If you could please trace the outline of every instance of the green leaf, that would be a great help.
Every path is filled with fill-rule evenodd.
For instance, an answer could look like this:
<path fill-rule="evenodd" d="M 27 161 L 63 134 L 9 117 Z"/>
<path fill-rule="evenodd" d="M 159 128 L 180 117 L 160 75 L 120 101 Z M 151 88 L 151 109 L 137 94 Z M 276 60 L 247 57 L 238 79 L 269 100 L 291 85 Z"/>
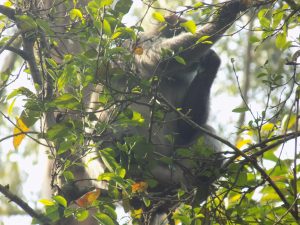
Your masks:
<path fill-rule="evenodd" d="M 99 175 L 97 179 L 100 181 L 109 181 L 113 179 L 116 175 L 113 173 L 103 173 Z"/>
<path fill-rule="evenodd" d="M 181 221 L 183 225 L 190 225 L 191 223 L 192 222 L 190 217 L 188 216 L 178 214 L 174 214 L 172 217 L 172 219 Z"/>
<path fill-rule="evenodd" d="M 212 44 L 212 41 L 207 40 L 211 37 L 206 35 L 201 37 L 196 41 L 196 44 L 200 43 L 204 44 L 202 43 L 207 44 Z"/>
<path fill-rule="evenodd" d="M 57 205 L 54 205 L 50 206 L 46 206 L 45 210 L 46 212 L 46 216 L 50 218 L 53 222 L 58 221 L 60 217 L 59 208 L 59 206 Z"/>
<path fill-rule="evenodd" d="M 12 91 L 6 98 L 8 100 L 18 95 L 23 95 L 27 97 L 31 97 L 35 96 L 35 94 L 27 88 L 23 87 L 19 87 L 21 88 L 18 88 Z"/>
<path fill-rule="evenodd" d="M 273 17 L 272 18 L 273 22 L 272 27 L 274 29 L 276 29 L 278 25 L 279 25 L 283 18 L 284 14 L 282 10 L 280 8 L 279 10 L 275 10 L 273 13 Z"/>
<path fill-rule="evenodd" d="M 271 24 L 270 20 L 265 17 L 262 17 L 259 21 L 262 27 L 266 29 L 269 29 L 270 28 L 270 24 Z"/>
<path fill-rule="evenodd" d="M 185 28 L 185 30 L 193 34 L 195 34 L 197 29 L 197 26 L 193 20 L 189 20 L 185 22 L 180 24 L 181 27 Z"/>
<path fill-rule="evenodd" d="M 118 168 L 120 168 L 120 166 L 116 161 L 114 157 L 114 153 L 112 149 L 108 148 L 106 148 L 104 149 L 99 151 L 99 153 L 103 162 L 110 172 L 116 172 L 114 171 Z"/>
<path fill-rule="evenodd" d="M 63 196 L 57 195 L 58 196 L 54 196 L 53 199 L 54 200 L 61 205 L 65 207 L 67 207 L 67 201 Z"/>
<path fill-rule="evenodd" d="M 75 179 L 74 174 L 70 171 L 64 171 L 63 174 L 64 178 L 68 181 L 73 181 Z"/>
<path fill-rule="evenodd" d="M 260 39 L 259 38 L 255 36 L 251 36 L 250 39 L 250 43 L 253 43 L 260 42 Z"/>
<path fill-rule="evenodd" d="M 76 219 L 81 222 L 82 221 L 86 220 L 87 219 L 89 215 L 89 211 L 84 209 L 79 209 L 75 214 Z"/>
<path fill-rule="evenodd" d="M 23 31 L 25 32 L 36 29 L 37 28 L 37 24 L 33 18 L 27 15 L 15 15 L 15 19 L 16 17 L 18 22 L 18 27 Z"/>
<path fill-rule="evenodd" d="M 275 152 L 268 150 L 270 151 L 265 152 L 263 156 L 263 159 L 266 159 L 274 162 L 278 162 L 278 157 L 273 153 Z"/>
<path fill-rule="evenodd" d="M 203 2 L 198 2 L 192 6 L 194 7 L 192 8 L 197 9 L 203 6 L 204 5 Z"/>
<path fill-rule="evenodd" d="M 119 0 L 115 6 L 115 8 L 114 8 L 116 12 L 121 13 L 124 15 L 128 13 L 132 5 L 133 1 L 131 0 Z"/>
<path fill-rule="evenodd" d="M 154 12 L 152 15 L 152 17 L 156 20 L 161 23 L 165 22 L 165 18 L 164 17 L 161 13 L 157 12 Z"/>
<path fill-rule="evenodd" d="M 276 39 L 275 44 L 278 49 L 284 49 L 286 45 L 287 41 L 286 38 L 286 34 L 284 33 L 279 33 L 276 37 Z"/>
<path fill-rule="evenodd" d="M 249 111 L 248 107 L 238 107 L 240 108 L 236 108 L 232 110 L 232 112 L 239 113 L 243 113 Z"/>
<path fill-rule="evenodd" d="M 36 19 L 36 22 L 39 28 L 45 32 L 47 34 L 52 36 L 56 34 L 54 32 L 51 28 L 48 21 L 47 21 L 40 19 Z"/>
<path fill-rule="evenodd" d="M 126 174 L 126 170 L 123 168 L 117 168 L 115 172 L 116 175 L 122 178 L 124 178 Z"/>
<path fill-rule="evenodd" d="M 238 177 L 235 184 L 239 186 L 242 186 L 247 185 L 247 175 L 246 171 L 243 171 L 242 169 L 238 175 Z"/>
<path fill-rule="evenodd" d="M 112 33 L 110 23 L 109 24 L 108 20 L 104 19 L 103 22 L 103 30 L 106 35 L 111 36 Z"/>
<path fill-rule="evenodd" d="M 51 58 L 46 58 L 46 62 L 50 65 L 52 66 L 50 67 L 57 68 L 58 67 L 57 63 Z"/>
<path fill-rule="evenodd" d="M 107 215 L 103 213 L 97 213 L 96 212 L 95 217 L 102 225 L 115 225 L 114 221 Z"/>
<path fill-rule="evenodd" d="M 185 60 L 181 57 L 177 55 L 178 56 L 174 56 L 174 59 L 179 63 L 183 65 L 187 65 L 186 64 Z"/>
<path fill-rule="evenodd" d="M 104 212 L 109 215 L 112 219 L 116 221 L 117 219 L 117 215 L 115 209 L 109 205 L 105 204 L 107 205 L 104 205 L 104 207 L 103 212 Z"/>
<path fill-rule="evenodd" d="M 50 104 L 59 108 L 68 109 L 78 109 L 80 105 L 80 101 L 74 96 L 72 94 L 66 93 L 56 98 L 56 99 Z"/>
<path fill-rule="evenodd" d="M 102 7 L 109 6 L 113 3 L 113 0 L 96 0 L 96 2 L 98 5 L 98 6 L 102 8 Z"/>
<path fill-rule="evenodd" d="M 50 140 L 54 140 L 58 138 L 65 137 L 63 136 L 68 135 L 69 128 L 65 126 L 67 125 L 65 124 L 64 124 L 58 123 L 60 124 L 56 124 L 49 128 L 46 134 L 46 135 Z"/>
<path fill-rule="evenodd" d="M 145 197 L 143 197 L 143 201 L 146 207 L 149 207 L 151 204 L 151 200 Z"/>

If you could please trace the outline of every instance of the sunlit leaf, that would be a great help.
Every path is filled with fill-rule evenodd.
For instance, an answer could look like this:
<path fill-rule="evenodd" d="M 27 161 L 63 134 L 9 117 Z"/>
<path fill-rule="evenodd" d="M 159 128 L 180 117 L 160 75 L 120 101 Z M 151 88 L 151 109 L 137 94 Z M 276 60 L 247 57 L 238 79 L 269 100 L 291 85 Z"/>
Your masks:
<path fill-rule="evenodd" d="M 197 33 L 196 32 L 197 26 L 194 21 L 190 20 L 189 20 L 185 22 L 180 24 L 181 27 L 185 28 L 185 30 L 193 34 Z"/>
<path fill-rule="evenodd" d="M 196 44 L 200 43 L 207 42 L 210 37 L 210 36 L 205 35 L 205 36 L 200 37 L 197 41 Z M 211 43 L 212 43 L 212 42 L 211 41 Z"/>
<path fill-rule="evenodd" d="M 131 119 L 134 121 L 138 122 L 139 123 L 143 123 L 144 121 L 144 119 L 141 113 L 134 111 L 133 110 L 133 115 Z"/>
<path fill-rule="evenodd" d="M 229 203 L 234 203 L 241 199 L 242 195 L 240 194 L 236 194 L 232 196 L 228 199 L 229 201 Z"/>
<path fill-rule="evenodd" d="M 103 30 L 105 34 L 110 36 L 112 33 L 111 26 L 109 22 L 107 21 L 109 20 L 104 19 L 103 22 Z"/>
<path fill-rule="evenodd" d="M 161 13 L 157 12 L 154 12 L 152 15 L 152 17 L 156 20 L 161 23 L 164 22 L 165 22 L 165 18 L 164 17 Z"/>
<path fill-rule="evenodd" d="M 284 49 L 286 46 L 287 42 L 287 38 L 285 33 L 279 33 L 276 37 L 276 39 L 275 44 L 278 49 Z"/>
<path fill-rule="evenodd" d="M 283 18 L 284 14 L 283 11 L 279 10 L 275 10 L 273 13 L 272 18 L 273 22 L 272 27 L 274 29 L 278 28 L 277 27 L 280 23 Z"/>
<path fill-rule="evenodd" d="M 123 32 L 118 31 L 114 33 L 111 37 L 112 41 L 113 40 L 119 37 L 122 33 Z"/>
<path fill-rule="evenodd" d="M 40 199 L 39 202 L 46 206 L 50 206 L 55 205 L 55 202 L 52 200 L 44 199 Z"/>
<path fill-rule="evenodd" d="M 7 112 L 8 110 L 8 116 L 11 116 L 13 110 L 16 100 L 16 98 L 14 98 L 12 102 L 11 101 L 11 105 L 10 103 L 9 106 Z"/>
<path fill-rule="evenodd" d="M 78 18 L 81 19 L 83 18 L 83 16 L 80 10 L 75 8 L 70 11 L 70 16 L 71 20 L 74 20 Z"/>
<path fill-rule="evenodd" d="M 23 119 L 17 118 L 16 121 L 16 126 L 13 131 L 14 136 L 15 135 L 13 139 L 13 144 L 15 149 L 17 149 L 25 137 L 25 134 L 22 134 L 22 132 L 27 132 L 29 129 L 26 125 L 22 120 Z"/>
<path fill-rule="evenodd" d="M 252 143 L 252 140 L 248 139 L 239 139 L 236 143 L 236 147 L 239 149 L 243 148 L 244 146 Z"/>
<path fill-rule="evenodd" d="M 113 2 L 113 0 L 99 0 L 97 2 L 99 1 L 99 6 L 101 7 L 110 6 Z"/>
<path fill-rule="evenodd" d="M 283 118 L 281 123 L 282 129 L 282 130 L 286 131 L 284 130 L 290 129 L 295 125 L 297 120 L 297 116 L 293 114 L 294 115 L 288 116 L 290 115 L 285 115 Z"/>
<path fill-rule="evenodd" d="M 89 211 L 84 209 L 85 210 L 80 210 L 76 211 L 75 216 L 77 220 L 81 222 L 82 221 L 86 220 L 87 219 L 89 215 Z"/>
<path fill-rule="evenodd" d="M 205 4 L 202 2 L 198 2 L 192 6 L 194 7 L 192 8 L 197 9 L 203 6 Z"/>
<path fill-rule="evenodd" d="M 7 7 L 10 7 L 14 4 L 10 1 L 6 1 L 2 4 Z"/>
<path fill-rule="evenodd" d="M 61 205 L 65 207 L 67 207 L 67 201 L 63 196 L 57 195 L 58 196 L 54 196 L 53 199 L 54 200 Z"/>
<path fill-rule="evenodd" d="M 75 200 L 76 204 L 81 207 L 86 207 L 91 206 L 100 195 L 101 190 L 97 188 L 92 191 L 88 192 L 79 198 L 80 199 Z"/>
<path fill-rule="evenodd" d="M 275 124 L 271 123 L 267 123 L 263 125 L 261 129 L 263 132 L 270 132 L 274 130 L 275 128 Z"/>
<path fill-rule="evenodd" d="M 143 213 L 143 211 L 141 207 L 140 209 L 132 210 L 130 216 L 131 214 L 131 217 L 136 219 L 140 219 Z"/>
<path fill-rule="evenodd" d="M 116 175 L 113 173 L 103 173 L 99 175 L 97 179 L 100 181 L 109 181 L 113 179 Z"/>
<path fill-rule="evenodd" d="M 263 203 L 267 203 L 280 201 L 280 197 L 275 193 L 265 193 L 261 199 L 260 202 Z"/>

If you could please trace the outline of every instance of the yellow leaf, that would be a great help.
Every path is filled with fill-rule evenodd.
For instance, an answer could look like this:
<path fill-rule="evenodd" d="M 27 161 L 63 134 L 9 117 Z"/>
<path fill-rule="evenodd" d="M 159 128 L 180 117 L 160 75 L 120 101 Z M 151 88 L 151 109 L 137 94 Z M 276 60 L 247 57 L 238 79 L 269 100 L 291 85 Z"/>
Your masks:
<path fill-rule="evenodd" d="M 14 99 L 11 103 L 8 108 L 8 116 L 11 116 L 13 110 L 16 100 L 16 98 L 14 98 Z"/>
<path fill-rule="evenodd" d="M 237 194 L 229 198 L 229 203 L 235 203 L 239 201 L 241 199 L 242 195 L 241 194 Z"/>
<path fill-rule="evenodd" d="M 22 120 L 23 119 L 17 118 L 16 119 L 16 126 L 13 131 L 14 136 L 15 135 L 13 139 L 13 144 L 15 149 L 17 149 L 21 143 L 25 136 L 24 132 L 27 132 L 29 129 L 26 125 Z"/>
<path fill-rule="evenodd" d="M 180 26 L 184 27 L 186 30 L 187 31 L 193 34 L 197 33 L 196 32 L 197 26 L 194 21 L 190 20 L 189 20 L 185 22 L 180 24 Z"/>
<path fill-rule="evenodd" d="M 156 20 L 161 23 L 164 22 L 165 22 L 165 18 L 164 17 L 161 13 L 157 12 L 154 12 L 152 15 L 152 17 Z"/>
<path fill-rule="evenodd" d="M 240 139 L 236 142 L 236 146 L 239 150 L 240 149 L 246 145 L 249 144 L 251 144 L 252 141 L 249 139 Z"/>
<path fill-rule="evenodd" d="M 5 3 L 4 1 L 4 6 L 9 7 L 11 7 L 13 5 L 11 1 L 6 1 Z"/>
<path fill-rule="evenodd" d="M 86 207 L 91 206 L 96 199 L 100 196 L 100 190 L 101 189 L 97 188 L 92 191 L 88 192 L 79 198 L 80 199 L 75 200 L 76 204 L 81 207 Z"/>
<path fill-rule="evenodd" d="M 75 8 L 70 11 L 70 16 L 71 20 L 76 20 L 74 19 L 78 18 L 82 19 L 83 17 L 83 16 L 80 10 Z"/>
<path fill-rule="evenodd" d="M 55 202 L 51 200 L 45 199 L 40 199 L 39 202 L 46 206 L 50 206 L 55 204 Z"/>
<path fill-rule="evenodd" d="M 267 123 L 262 126 L 262 131 L 267 133 L 270 132 L 274 131 L 275 125 L 272 123 Z"/>
<path fill-rule="evenodd" d="M 134 210 L 131 211 L 131 217 L 136 219 L 140 219 L 142 215 L 143 211 L 141 207 L 140 209 Z"/>

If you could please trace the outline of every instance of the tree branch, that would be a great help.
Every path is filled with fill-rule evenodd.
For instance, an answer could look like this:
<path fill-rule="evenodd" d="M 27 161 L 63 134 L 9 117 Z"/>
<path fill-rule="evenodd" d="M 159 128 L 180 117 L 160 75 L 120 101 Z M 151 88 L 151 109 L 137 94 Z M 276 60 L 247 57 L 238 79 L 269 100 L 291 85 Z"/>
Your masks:
<path fill-rule="evenodd" d="M 41 222 L 45 225 L 50 225 L 50 219 L 41 214 L 38 213 L 32 208 L 24 201 L 21 198 L 14 194 L 10 192 L 9 188 L 0 184 L 0 192 L 7 198 L 11 201 L 18 205 L 21 208 L 29 215 L 33 218 L 34 218 Z"/>
<path fill-rule="evenodd" d="M 24 59 L 26 61 L 28 61 L 28 56 L 25 51 L 22 50 L 11 46 L 7 46 L 3 45 L 1 46 L 0 44 L 0 48 L 5 47 L 5 50 L 7 50 L 12 52 L 18 55 Z"/>
<path fill-rule="evenodd" d="M 294 10 L 295 10 L 300 6 L 293 0 L 285 0 L 286 3 Z"/>
<path fill-rule="evenodd" d="M 27 56 L 28 56 L 27 61 L 28 62 L 31 73 L 34 83 L 38 84 L 41 88 L 42 86 L 42 80 L 40 71 L 36 62 L 36 59 L 34 53 L 34 47 L 35 39 L 34 41 L 33 37 L 26 37 L 26 34 L 23 34 L 23 51 L 26 52 Z"/>
<path fill-rule="evenodd" d="M 7 7 L 3 5 L 0 5 L 0 13 L 4 15 L 10 19 L 14 21 L 15 21 L 15 17 L 16 11 L 14 9 Z"/>

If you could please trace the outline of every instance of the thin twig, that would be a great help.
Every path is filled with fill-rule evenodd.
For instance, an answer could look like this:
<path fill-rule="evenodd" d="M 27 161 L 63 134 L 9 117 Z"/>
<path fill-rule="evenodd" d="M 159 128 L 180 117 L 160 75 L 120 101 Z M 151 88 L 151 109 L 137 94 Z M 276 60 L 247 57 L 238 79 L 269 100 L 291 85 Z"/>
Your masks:
<path fill-rule="evenodd" d="M 22 34 L 22 31 L 19 31 L 17 32 L 3 45 L 0 50 L 0 54 L 5 50 L 6 50 L 9 45 L 12 44 L 17 37 Z"/>
<path fill-rule="evenodd" d="M 41 222 L 45 225 L 50 225 L 50 219 L 43 215 L 38 213 L 38 212 L 29 206 L 26 202 L 16 195 L 11 192 L 7 186 L 4 186 L 0 184 L 0 192 L 7 198 L 11 201 L 18 205 L 21 208 L 29 215 L 33 218 L 34 218 Z"/>

